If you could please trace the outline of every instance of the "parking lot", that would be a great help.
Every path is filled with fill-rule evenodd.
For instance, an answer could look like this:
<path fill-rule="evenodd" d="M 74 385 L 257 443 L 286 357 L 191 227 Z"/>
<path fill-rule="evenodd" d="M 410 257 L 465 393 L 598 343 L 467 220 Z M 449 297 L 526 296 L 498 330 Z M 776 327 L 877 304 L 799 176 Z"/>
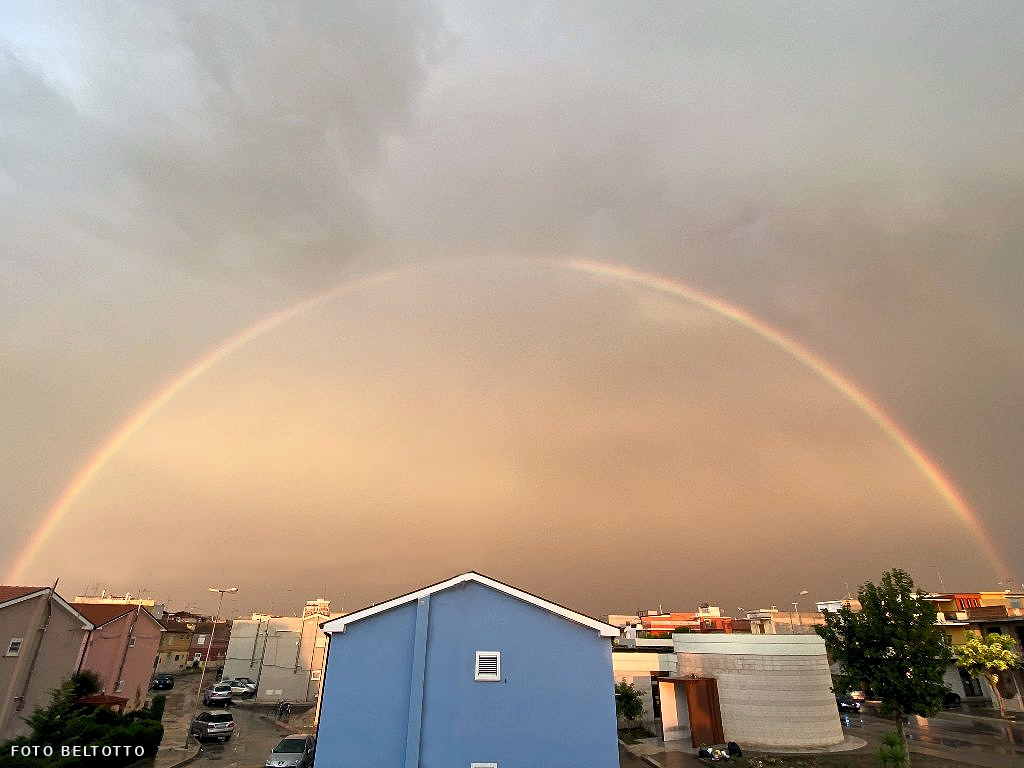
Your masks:
<path fill-rule="evenodd" d="M 209 708 L 197 703 L 199 688 L 199 675 L 182 675 L 177 677 L 173 689 L 166 691 L 167 701 L 163 720 L 165 731 L 159 754 L 155 759 L 140 764 L 140 768 L 168 768 L 201 750 L 191 765 L 214 763 L 221 768 L 233 768 L 237 766 L 262 766 L 274 746 L 288 733 L 309 732 L 313 711 L 295 713 L 284 728 L 273 721 L 274 706 L 253 703 L 248 701 L 237 702 L 225 708 L 233 714 L 236 724 L 234 734 L 227 743 L 212 741 L 197 745 L 195 738 L 189 738 L 186 749 L 186 734 L 194 713 Z M 207 687 L 214 681 L 210 675 L 204 679 L 203 686 Z"/>

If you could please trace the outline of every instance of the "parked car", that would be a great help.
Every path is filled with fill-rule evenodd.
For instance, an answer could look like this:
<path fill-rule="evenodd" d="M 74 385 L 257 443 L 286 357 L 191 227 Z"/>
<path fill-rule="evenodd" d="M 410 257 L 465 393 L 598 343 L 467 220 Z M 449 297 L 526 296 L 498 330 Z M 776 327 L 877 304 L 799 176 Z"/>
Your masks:
<path fill-rule="evenodd" d="M 230 712 L 212 712 L 204 711 L 193 720 L 190 726 L 189 733 L 199 741 L 215 738 L 225 742 L 230 739 L 235 727 L 233 716 Z"/>
<path fill-rule="evenodd" d="M 306 768 L 313 765 L 315 755 L 316 741 L 315 736 L 304 734 L 294 734 L 286 737 L 276 746 L 267 759 L 265 764 L 266 768 Z"/>
<path fill-rule="evenodd" d="M 222 682 L 230 686 L 232 695 L 238 695 L 246 698 L 254 696 L 256 691 L 256 685 L 244 682 L 240 679 L 230 679 Z"/>
<path fill-rule="evenodd" d="M 836 699 L 838 710 L 841 712 L 846 712 L 859 713 L 861 710 L 861 702 L 856 700 L 851 696 L 847 695 L 845 696 L 837 696 Z"/>
<path fill-rule="evenodd" d="M 229 705 L 232 700 L 232 689 L 230 685 L 223 683 L 217 683 L 206 689 L 203 694 L 203 702 L 207 705 L 220 704 Z"/>
<path fill-rule="evenodd" d="M 175 677 L 170 674 L 157 674 L 155 677 L 150 688 L 158 690 L 170 689 L 174 687 Z"/>
<path fill-rule="evenodd" d="M 944 695 L 943 705 L 947 708 L 959 708 L 961 705 L 961 696 L 953 691 L 951 690 L 947 690 Z"/>
<path fill-rule="evenodd" d="M 247 677 L 236 677 L 235 680 L 243 683 L 247 685 L 251 685 L 255 691 L 257 684 L 254 680 Z"/>

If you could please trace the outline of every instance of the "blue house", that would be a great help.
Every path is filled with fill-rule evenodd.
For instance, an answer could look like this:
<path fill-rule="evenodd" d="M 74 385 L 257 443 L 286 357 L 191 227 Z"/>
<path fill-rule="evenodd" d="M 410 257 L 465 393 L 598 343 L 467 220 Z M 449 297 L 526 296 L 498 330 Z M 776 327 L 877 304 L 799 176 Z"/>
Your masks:
<path fill-rule="evenodd" d="M 618 755 L 610 637 L 619 635 L 616 628 L 478 573 L 470 572 L 324 623 L 329 643 L 320 707 L 316 768 L 539 768 L 553 766 L 618 767 Z"/>

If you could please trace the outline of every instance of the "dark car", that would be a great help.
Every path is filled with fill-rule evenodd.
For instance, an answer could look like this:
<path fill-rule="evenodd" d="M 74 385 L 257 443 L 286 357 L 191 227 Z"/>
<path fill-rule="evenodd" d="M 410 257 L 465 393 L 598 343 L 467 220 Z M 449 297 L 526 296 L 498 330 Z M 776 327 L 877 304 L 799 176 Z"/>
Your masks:
<path fill-rule="evenodd" d="M 837 696 L 836 699 L 837 705 L 839 712 L 858 713 L 861 711 L 861 702 L 858 701 L 851 696 Z"/>
<path fill-rule="evenodd" d="M 174 687 L 175 680 L 173 675 L 169 674 L 160 674 L 155 676 L 151 687 L 157 690 L 170 689 Z"/>
<path fill-rule="evenodd" d="M 233 715 L 228 711 L 210 712 L 206 711 L 201 713 L 193 720 L 189 730 L 190 735 L 194 736 L 199 741 L 215 738 L 225 742 L 231 738 L 235 727 Z"/>
<path fill-rule="evenodd" d="M 959 708 L 961 705 L 961 696 L 953 691 L 951 690 L 947 690 L 944 695 L 943 704 L 945 708 Z"/>
<path fill-rule="evenodd" d="M 314 736 L 305 734 L 294 734 L 284 738 L 274 749 L 265 762 L 266 768 L 306 768 L 313 765 L 315 754 L 316 740 Z"/>

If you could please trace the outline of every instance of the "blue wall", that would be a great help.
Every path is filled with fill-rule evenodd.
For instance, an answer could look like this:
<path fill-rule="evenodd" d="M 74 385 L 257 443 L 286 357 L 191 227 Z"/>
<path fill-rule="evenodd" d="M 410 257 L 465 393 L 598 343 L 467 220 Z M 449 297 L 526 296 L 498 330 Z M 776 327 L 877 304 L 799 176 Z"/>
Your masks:
<path fill-rule="evenodd" d="M 317 768 L 343 768 L 404 766 L 408 710 L 408 694 L 416 616 L 415 603 L 393 609 L 347 627 L 344 633 L 330 635 L 329 655 L 323 688 L 316 761 Z"/>
<path fill-rule="evenodd" d="M 478 583 L 468 582 L 430 596 L 418 764 L 424 768 L 469 768 L 470 762 L 496 762 L 500 768 L 583 766 L 590 768 L 618 768 L 610 640 L 587 628 Z M 317 768 L 371 764 L 376 768 L 404 768 L 416 607 L 415 603 L 357 622 L 332 638 L 321 715 Z M 501 682 L 474 681 L 475 651 L 501 651 Z"/>

